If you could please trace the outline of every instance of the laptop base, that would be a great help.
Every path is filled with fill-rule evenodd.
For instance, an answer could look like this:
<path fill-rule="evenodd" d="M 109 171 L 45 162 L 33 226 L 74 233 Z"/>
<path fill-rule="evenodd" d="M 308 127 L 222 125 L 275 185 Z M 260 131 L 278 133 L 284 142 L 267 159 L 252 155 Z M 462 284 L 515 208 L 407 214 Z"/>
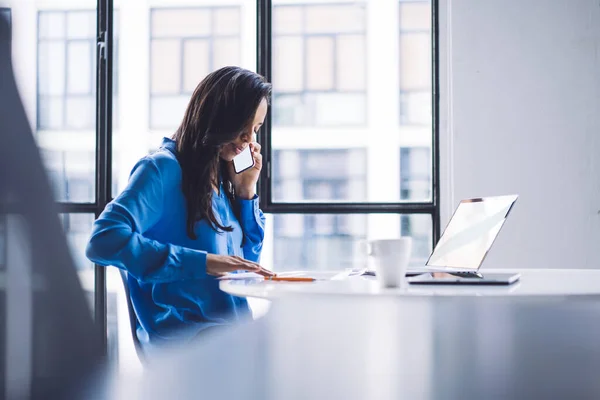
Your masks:
<path fill-rule="evenodd" d="M 516 273 L 489 273 L 483 274 L 479 273 L 480 276 L 476 276 L 471 273 L 469 277 L 459 276 L 455 272 L 451 273 L 437 273 L 421 274 L 417 276 L 407 277 L 407 281 L 411 284 L 419 284 L 466 285 L 510 285 L 516 282 L 520 279 L 520 274 Z"/>

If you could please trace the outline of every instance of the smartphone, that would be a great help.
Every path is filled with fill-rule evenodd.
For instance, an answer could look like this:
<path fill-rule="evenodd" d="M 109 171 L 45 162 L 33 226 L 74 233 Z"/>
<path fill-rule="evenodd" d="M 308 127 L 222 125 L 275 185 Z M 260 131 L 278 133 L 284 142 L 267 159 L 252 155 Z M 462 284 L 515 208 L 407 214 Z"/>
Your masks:
<path fill-rule="evenodd" d="M 234 169 L 235 173 L 238 174 L 248 169 L 252 168 L 255 164 L 254 158 L 251 151 L 250 146 L 247 146 L 241 153 L 234 157 L 233 161 Z"/>

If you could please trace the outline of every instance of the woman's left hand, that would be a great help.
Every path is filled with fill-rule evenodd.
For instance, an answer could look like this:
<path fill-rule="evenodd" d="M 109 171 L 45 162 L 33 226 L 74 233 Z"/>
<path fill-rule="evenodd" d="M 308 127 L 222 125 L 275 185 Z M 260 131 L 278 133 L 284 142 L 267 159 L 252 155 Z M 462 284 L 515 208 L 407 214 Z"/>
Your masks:
<path fill-rule="evenodd" d="M 260 153 L 261 148 L 260 144 L 256 142 L 253 142 L 249 144 L 252 155 L 254 159 L 254 166 L 251 168 L 239 174 L 236 174 L 233 167 L 233 162 L 229 162 L 229 175 L 235 190 L 236 196 L 243 199 L 252 199 L 255 195 L 256 184 L 260 175 L 260 172 L 262 168 L 262 156 Z"/>

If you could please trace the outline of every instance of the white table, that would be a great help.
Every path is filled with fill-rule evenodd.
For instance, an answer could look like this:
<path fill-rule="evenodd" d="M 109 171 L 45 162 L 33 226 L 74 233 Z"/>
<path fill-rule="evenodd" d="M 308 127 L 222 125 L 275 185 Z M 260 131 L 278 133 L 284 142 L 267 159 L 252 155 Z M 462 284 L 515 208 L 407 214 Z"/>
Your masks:
<path fill-rule="evenodd" d="M 335 272 L 306 272 L 305 275 L 324 279 L 313 282 L 298 283 L 265 281 L 258 279 L 234 280 L 225 280 L 220 282 L 220 289 L 234 296 L 269 299 L 278 298 L 288 295 L 308 294 L 382 296 L 579 296 L 586 295 L 600 296 L 600 270 L 568 269 L 524 269 L 522 270 L 486 270 L 481 273 L 504 272 L 517 272 L 521 273 L 521 279 L 515 284 L 506 286 L 478 285 L 410 285 L 404 288 L 388 289 L 381 289 L 374 277 L 357 276 L 348 278 L 344 280 L 327 280 Z"/>

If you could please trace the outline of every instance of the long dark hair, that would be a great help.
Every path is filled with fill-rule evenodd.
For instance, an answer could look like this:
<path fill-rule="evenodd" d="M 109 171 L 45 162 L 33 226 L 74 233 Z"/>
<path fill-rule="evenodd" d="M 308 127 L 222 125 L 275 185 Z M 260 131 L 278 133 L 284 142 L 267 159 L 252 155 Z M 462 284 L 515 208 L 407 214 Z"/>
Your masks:
<path fill-rule="evenodd" d="M 245 69 L 230 66 L 222 68 L 207 75 L 194 90 L 181 124 L 173 136 L 177 146 L 177 155 L 182 171 L 182 190 L 186 201 L 187 213 L 186 231 L 189 237 L 195 240 L 194 226 L 197 221 L 206 219 L 215 230 L 231 231 L 232 227 L 221 225 L 215 217 L 212 207 L 213 185 L 219 187 L 219 176 L 229 200 L 233 200 L 234 190 L 228 175 L 228 170 L 219 156 L 222 146 L 233 141 L 246 130 L 250 129 L 258 106 L 263 99 L 270 100 L 271 86 L 262 76 Z"/>

